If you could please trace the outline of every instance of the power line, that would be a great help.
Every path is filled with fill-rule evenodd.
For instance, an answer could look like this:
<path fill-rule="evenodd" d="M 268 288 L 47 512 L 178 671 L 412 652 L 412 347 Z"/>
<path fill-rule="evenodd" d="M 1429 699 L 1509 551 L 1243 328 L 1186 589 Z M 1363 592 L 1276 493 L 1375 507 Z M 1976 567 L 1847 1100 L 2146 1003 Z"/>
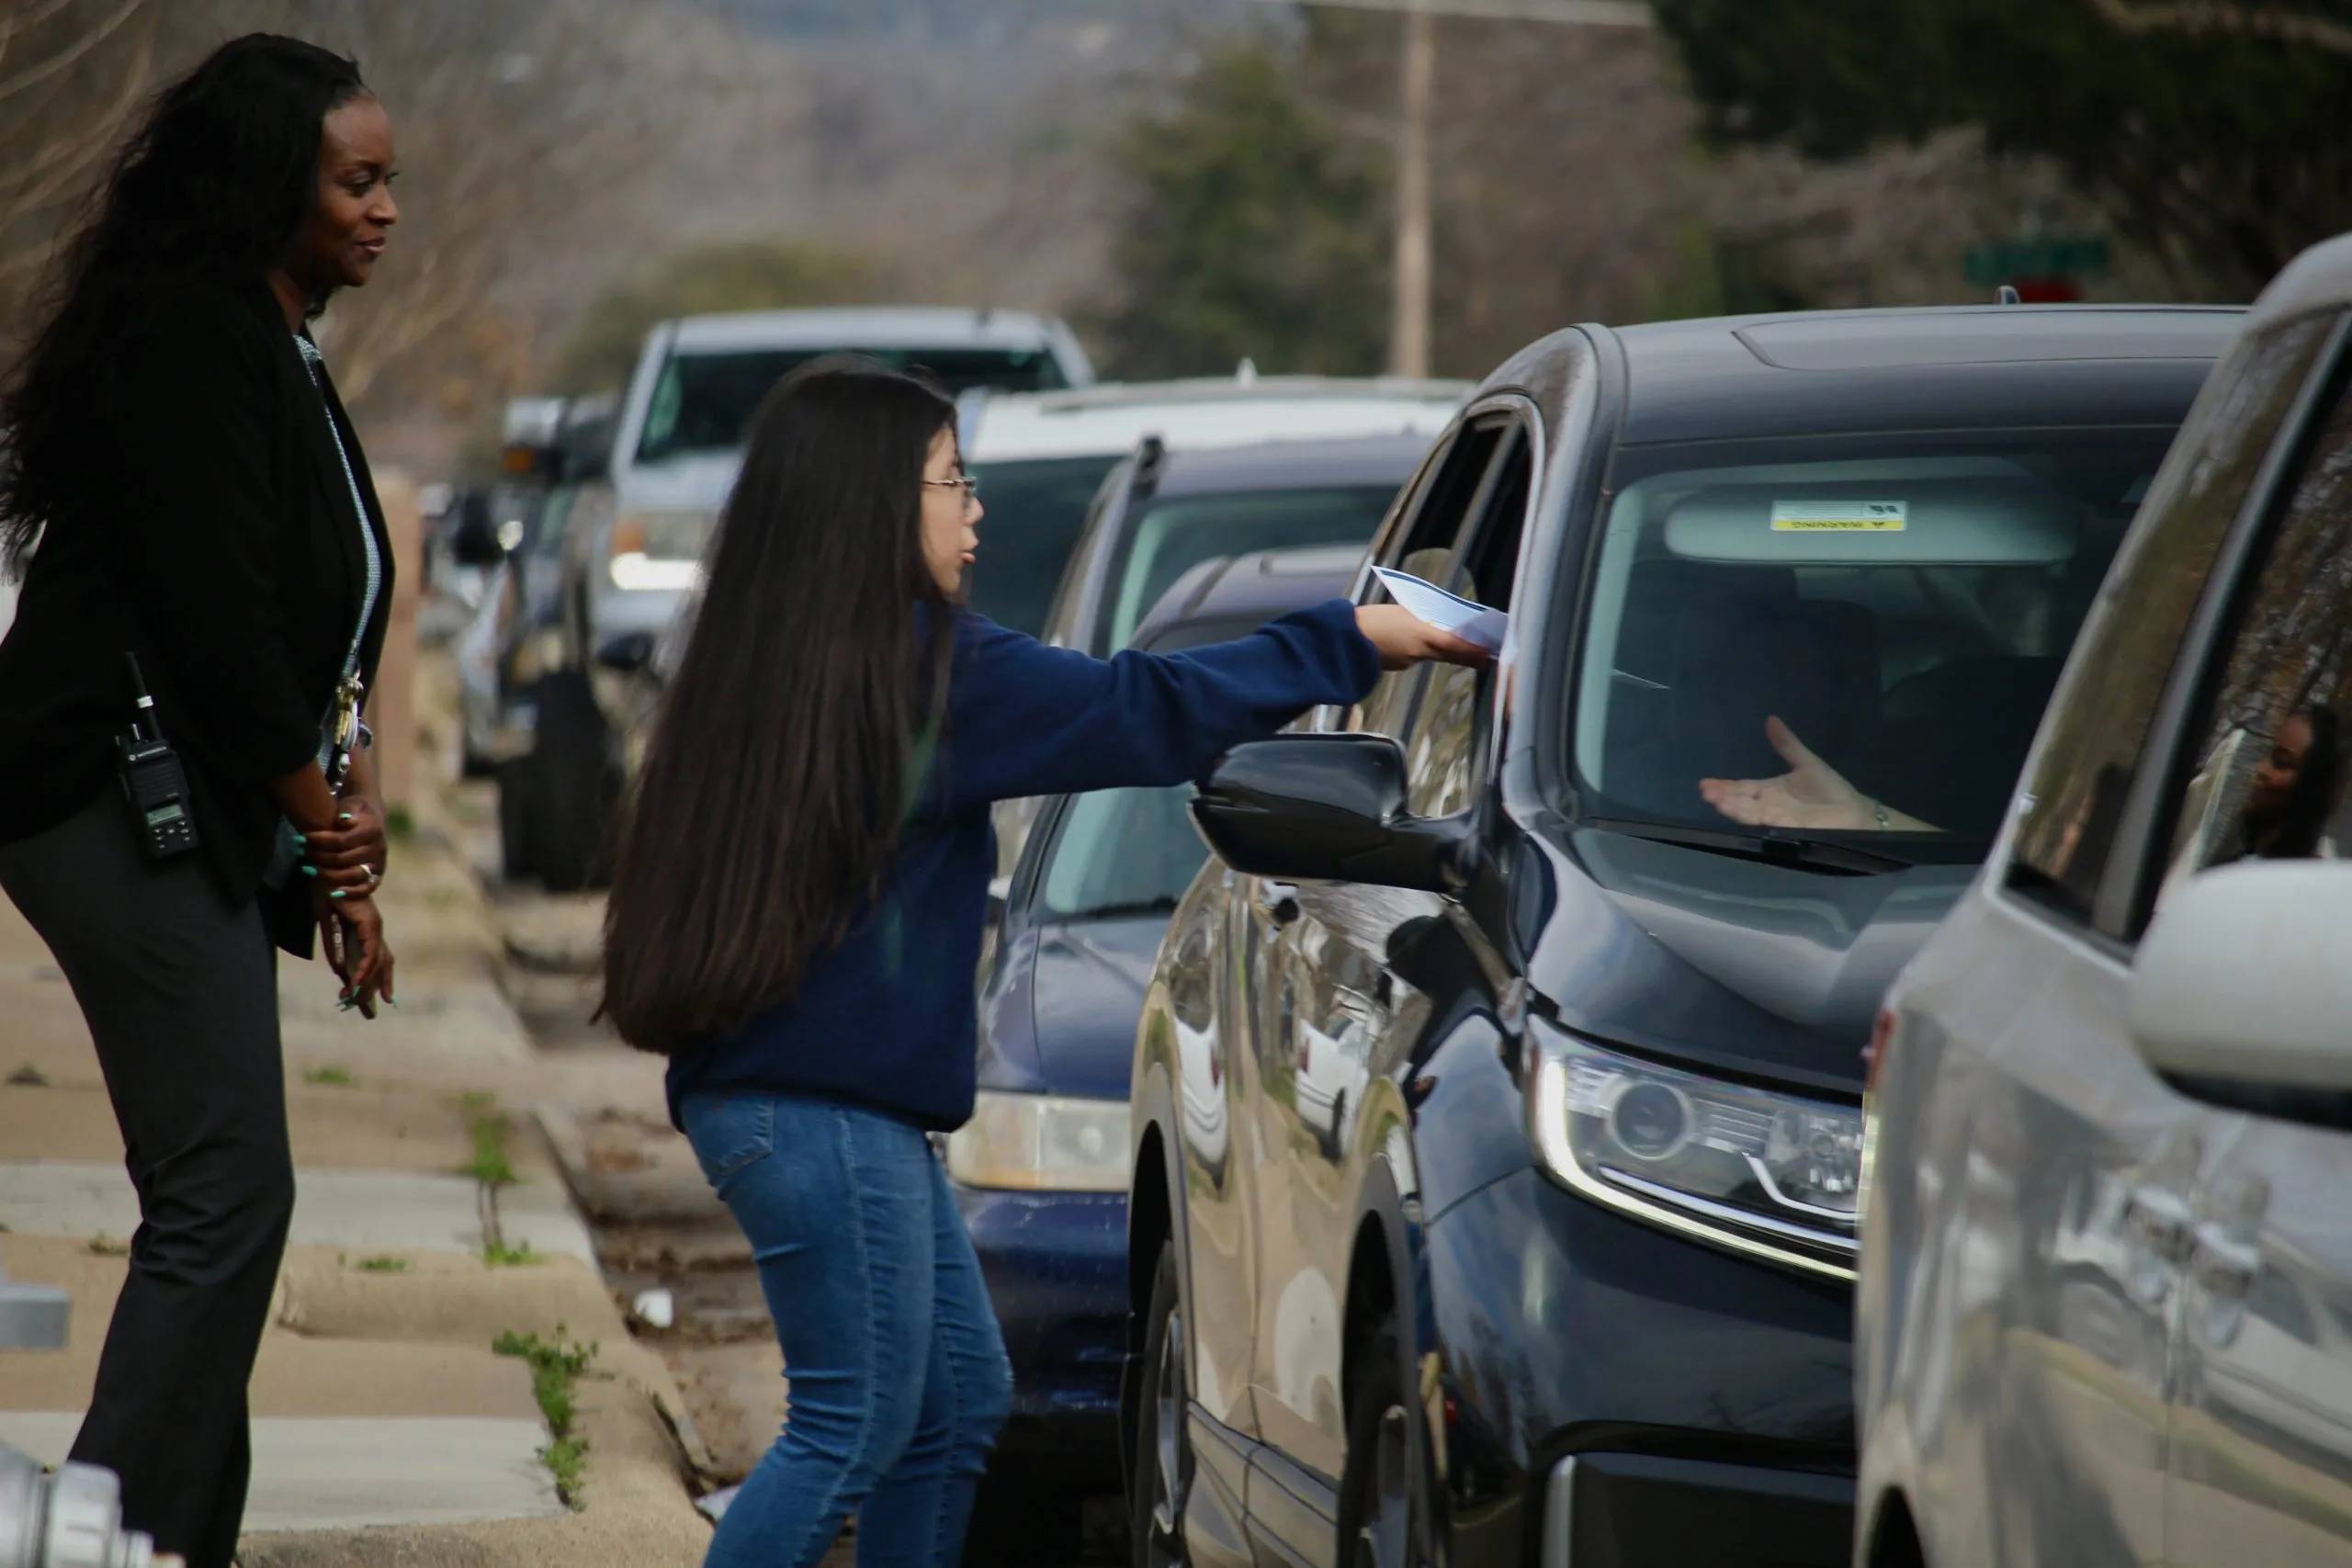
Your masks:
<path fill-rule="evenodd" d="M 1655 24 L 1649 6 L 1635 0 L 1256 0 L 1257 4 L 1402 14 L 1423 13 L 1439 17 L 1541 22 L 1556 24 L 1648 28 Z"/>

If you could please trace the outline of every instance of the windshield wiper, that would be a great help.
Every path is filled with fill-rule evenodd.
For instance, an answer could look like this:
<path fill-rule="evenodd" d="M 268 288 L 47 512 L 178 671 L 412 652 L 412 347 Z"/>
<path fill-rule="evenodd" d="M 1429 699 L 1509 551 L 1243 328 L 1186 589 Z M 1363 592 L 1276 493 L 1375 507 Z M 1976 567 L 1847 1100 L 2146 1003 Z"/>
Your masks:
<path fill-rule="evenodd" d="M 1911 868 L 1916 863 L 1898 856 L 1838 841 L 1779 833 L 1723 830 L 1623 818 L 1586 818 L 1581 825 L 1736 858 L 1838 874 L 1874 874 Z"/>
<path fill-rule="evenodd" d="M 1174 893 L 1164 893 L 1154 898 L 1130 898 L 1115 904 L 1097 904 L 1061 918 L 1064 924 L 1073 920 L 1114 920 L 1129 915 L 1171 915 L 1176 912 L 1177 897 Z"/>

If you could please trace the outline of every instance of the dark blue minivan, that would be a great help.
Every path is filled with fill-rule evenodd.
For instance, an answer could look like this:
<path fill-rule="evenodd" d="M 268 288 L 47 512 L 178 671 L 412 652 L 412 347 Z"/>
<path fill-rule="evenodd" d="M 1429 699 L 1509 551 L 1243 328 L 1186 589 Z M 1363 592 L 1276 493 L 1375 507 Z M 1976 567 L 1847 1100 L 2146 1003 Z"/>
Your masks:
<path fill-rule="evenodd" d="M 973 1119 L 946 1140 L 946 1167 L 982 1265 L 1014 1370 L 1014 1405 L 991 1477 L 1017 1482 L 1048 1481 L 1060 1493 L 1117 1492 L 1119 1381 L 1126 1328 L 1127 1085 L 1136 1024 L 1167 919 L 1206 856 L 1186 812 L 1191 785 L 1114 790 L 1046 800 L 989 931 L 978 972 L 978 1093 Z M 1346 593 L 1364 552 L 1355 545 L 1261 552 L 1200 562 L 1170 587 L 1138 629 L 1134 646 L 1162 653 L 1239 637 L 1283 613 Z"/>

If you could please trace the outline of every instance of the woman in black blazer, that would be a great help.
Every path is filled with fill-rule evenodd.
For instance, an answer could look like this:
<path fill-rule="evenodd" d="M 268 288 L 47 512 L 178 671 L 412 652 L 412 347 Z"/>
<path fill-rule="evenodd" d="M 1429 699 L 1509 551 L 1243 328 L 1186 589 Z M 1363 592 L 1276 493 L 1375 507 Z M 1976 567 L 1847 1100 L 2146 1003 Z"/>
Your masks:
<path fill-rule="evenodd" d="M 255 34 L 227 44 L 164 95 L 115 165 L 90 223 L 63 254 L 50 316 L 0 400 L 0 547 L 23 583 L 16 621 L 0 649 L 0 885 L 51 948 L 83 1009 L 116 1111 L 142 1216 L 74 1457 L 119 1472 L 127 1519 L 198 1568 L 227 1565 L 236 1542 L 248 1467 L 245 1393 L 289 1223 L 293 1199 L 272 944 L 307 958 L 321 937 L 348 1007 L 369 1018 L 392 997 L 392 961 L 371 896 L 385 872 L 382 812 L 352 701 L 372 683 L 393 588 L 390 552 L 362 452 L 305 328 L 335 289 L 365 284 L 395 220 L 390 124 L 351 62 L 297 40 Z M 157 856 L 119 780 L 116 740 L 139 716 L 127 655 L 136 656 L 158 724 L 181 760 L 196 847 Z"/>

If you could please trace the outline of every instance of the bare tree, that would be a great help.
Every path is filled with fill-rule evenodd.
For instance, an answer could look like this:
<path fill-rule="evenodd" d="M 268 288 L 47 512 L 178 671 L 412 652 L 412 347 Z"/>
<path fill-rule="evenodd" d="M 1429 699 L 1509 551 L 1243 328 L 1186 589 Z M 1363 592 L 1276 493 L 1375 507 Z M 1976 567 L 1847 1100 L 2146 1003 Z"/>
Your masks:
<path fill-rule="evenodd" d="M 536 370 L 532 326 L 515 280 L 537 268 L 560 265 L 571 249 L 595 244 L 672 144 L 684 113 L 712 113 L 739 85 L 725 71 L 723 39 L 673 8 L 598 0 L 471 0 L 468 5 L 359 5 L 348 0 L 312 0 L 286 8 L 304 35 L 354 54 L 393 115 L 402 175 L 403 217 L 394 254 L 364 297 L 340 303 L 322 325 L 341 387 L 358 404 L 422 403 L 458 420 L 514 390 Z"/>
<path fill-rule="evenodd" d="M 28 327 L 24 317 L 58 236 L 105 164 L 124 125 L 153 82 L 163 9 L 156 0 L 10 0 L 0 7 L 0 364 L 14 355 Z"/>

